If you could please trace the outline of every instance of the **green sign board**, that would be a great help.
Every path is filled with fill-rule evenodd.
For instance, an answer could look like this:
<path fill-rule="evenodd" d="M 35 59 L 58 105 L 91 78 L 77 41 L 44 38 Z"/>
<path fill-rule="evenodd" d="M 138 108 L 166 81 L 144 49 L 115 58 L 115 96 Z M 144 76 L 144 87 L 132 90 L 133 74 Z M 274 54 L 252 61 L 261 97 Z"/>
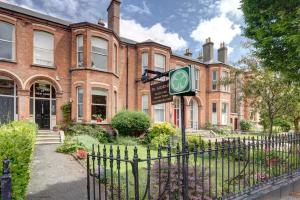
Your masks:
<path fill-rule="evenodd" d="M 169 91 L 170 95 L 184 95 L 186 96 L 195 95 L 195 91 L 193 81 L 194 78 L 193 73 L 193 68 L 190 66 L 186 66 L 188 67 L 184 67 L 177 69 L 171 70 L 169 73 Z"/>

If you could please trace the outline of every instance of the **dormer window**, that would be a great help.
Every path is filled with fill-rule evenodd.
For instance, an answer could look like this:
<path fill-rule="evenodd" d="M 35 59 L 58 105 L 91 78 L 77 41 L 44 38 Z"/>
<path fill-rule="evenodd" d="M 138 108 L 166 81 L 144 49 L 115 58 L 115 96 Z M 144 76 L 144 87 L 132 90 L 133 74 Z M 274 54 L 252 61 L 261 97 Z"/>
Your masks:
<path fill-rule="evenodd" d="M 78 35 L 77 38 L 77 67 L 83 67 L 83 35 Z"/>
<path fill-rule="evenodd" d="M 108 41 L 98 37 L 92 37 L 91 42 L 91 55 L 92 67 L 98 69 L 105 71 L 107 71 L 108 67 L 107 65 L 108 49 Z"/>
<path fill-rule="evenodd" d="M 43 31 L 34 31 L 34 64 L 46 66 L 54 66 L 54 38 L 53 34 L 48 33 Z"/>
<path fill-rule="evenodd" d="M 5 22 L 1 22 L 0 20 L 0 60 L 11 60 L 11 61 L 15 60 L 15 26 L 11 24 Z"/>

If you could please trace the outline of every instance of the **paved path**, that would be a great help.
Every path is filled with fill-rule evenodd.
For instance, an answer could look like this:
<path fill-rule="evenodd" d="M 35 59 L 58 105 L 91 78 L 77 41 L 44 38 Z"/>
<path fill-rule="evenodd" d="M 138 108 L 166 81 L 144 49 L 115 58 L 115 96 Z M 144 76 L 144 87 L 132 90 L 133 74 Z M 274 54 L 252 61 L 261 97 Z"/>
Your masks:
<path fill-rule="evenodd" d="M 32 166 L 31 175 L 31 179 L 28 190 L 28 194 L 26 200 L 86 200 L 86 173 L 82 166 L 74 160 L 71 156 L 54 152 L 58 145 L 36 145 Z"/>

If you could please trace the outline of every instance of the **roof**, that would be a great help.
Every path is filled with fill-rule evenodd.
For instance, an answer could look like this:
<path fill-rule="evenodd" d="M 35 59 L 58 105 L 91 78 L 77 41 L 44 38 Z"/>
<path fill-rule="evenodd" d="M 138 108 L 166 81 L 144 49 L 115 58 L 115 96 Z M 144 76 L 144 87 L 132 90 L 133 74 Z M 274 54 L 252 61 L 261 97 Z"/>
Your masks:
<path fill-rule="evenodd" d="M 188 56 L 181 55 L 176 53 L 172 53 L 172 55 L 180 58 L 188 60 L 199 63 L 204 64 L 206 64 L 198 60 Z"/>
<path fill-rule="evenodd" d="M 29 16 L 30 16 L 42 19 L 56 23 L 67 26 L 68 26 L 73 22 L 71 22 L 57 18 L 47 15 L 41 13 L 28 9 L 23 8 L 15 5 L 5 3 L 0 1 L 0 8 L 13 11 L 19 13 Z"/>

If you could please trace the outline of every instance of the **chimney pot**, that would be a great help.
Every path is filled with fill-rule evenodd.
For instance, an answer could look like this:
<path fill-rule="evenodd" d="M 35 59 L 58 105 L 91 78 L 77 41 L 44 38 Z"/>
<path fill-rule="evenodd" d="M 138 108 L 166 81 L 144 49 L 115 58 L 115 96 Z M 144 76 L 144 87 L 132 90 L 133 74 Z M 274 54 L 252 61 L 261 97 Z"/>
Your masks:
<path fill-rule="evenodd" d="M 228 50 L 226 46 L 225 47 L 225 42 L 223 42 L 220 44 L 220 48 L 218 50 L 218 61 L 223 62 L 221 63 L 227 64 L 227 56 L 228 58 L 227 53 Z"/>
<path fill-rule="evenodd" d="M 105 24 L 104 21 L 101 17 L 98 21 L 98 25 L 103 26 L 104 28 Z"/>
<path fill-rule="evenodd" d="M 187 49 L 186 50 L 184 55 L 190 57 L 192 56 L 192 51 L 191 53 L 189 48 Z"/>

